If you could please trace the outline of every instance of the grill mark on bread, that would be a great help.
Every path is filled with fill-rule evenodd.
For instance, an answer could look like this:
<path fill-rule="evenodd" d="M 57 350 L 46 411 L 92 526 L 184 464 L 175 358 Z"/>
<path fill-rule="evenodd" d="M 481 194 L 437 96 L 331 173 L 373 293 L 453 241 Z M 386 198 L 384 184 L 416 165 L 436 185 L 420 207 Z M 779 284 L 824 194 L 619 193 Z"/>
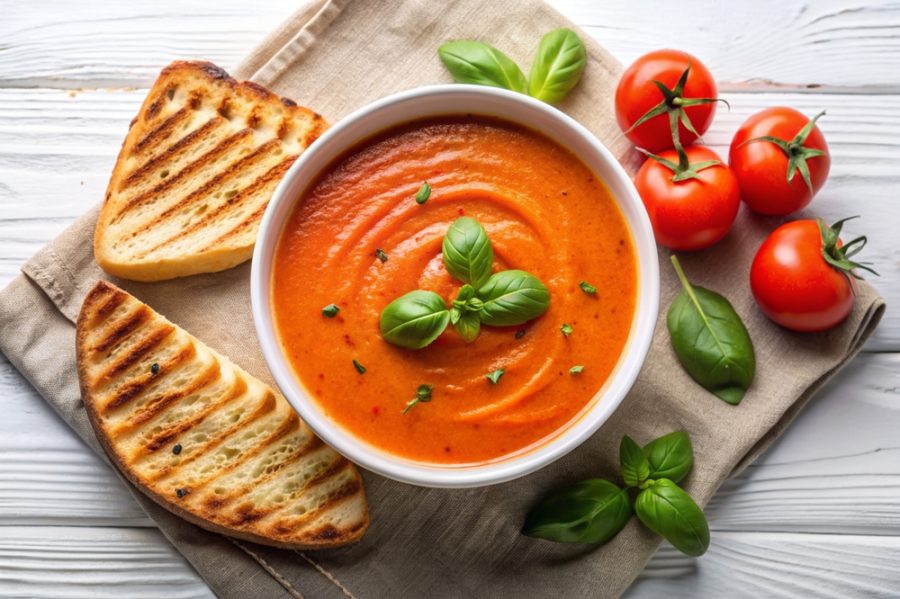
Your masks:
<path fill-rule="evenodd" d="M 162 141 L 169 138 L 173 129 L 180 125 L 187 119 L 191 117 L 192 111 L 187 107 L 182 107 L 165 119 L 162 123 L 152 130 L 139 140 L 132 146 L 131 150 L 134 155 L 140 155 L 153 148 Z"/>
<path fill-rule="evenodd" d="M 205 485 L 212 479 L 239 467 L 266 448 L 281 438 L 295 430 L 298 424 L 298 418 L 294 412 L 289 412 L 288 416 L 281 421 L 273 431 L 263 438 L 258 440 L 250 447 L 242 451 L 241 455 L 209 469 L 203 476 L 192 482 L 190 488 L 191 492 Z M 271 410 L 261 413 L 255 414 L 253 418 L 243 422 L 241 426 L 234 426 L 225 433 L 217 437 L 218 443 L 210 444 L 209 452 L 213 453 L 228 443 L 228 438 L 240 429 L 247 429 L 255 421 L 259 420 L 268 415 Z M 201 459 L 204 454 L 197 452 L 184 463 L 180 464 L 178 469 L 173 468 L 168 472 L 168 476 L 160 476 L 155 478 L 156 483 L 170 481 L 181 467 Z M 275 396 L 270 394 L 273 410 L 275 407 Z"/>
<path fill-rule="evenodd" d="M 203 458 L 206 453 L 210 453 L 227 442 L 232 435 L 239 430 L 263 418 L 274 411 L 277 405 L 273 394 L 267 393 L 262 401 L 258 403 L 246 418 L 242 418 L 228 427 L 223 428 L 200 444 L 192 448 L 192 452 L 178 463 L 165 465 L 149 478 L 154 482 L 160 482 L 176 474 L 179 470 L 189 468 L 193 462 Z"/>
<path fill-rule="evenodd" d="M 103 322 L 127 299 L 124 293 L 114 291 L 105 287 L 95 287 L 91 294 L 84 302 L 99 302 L 101 297 L 105 297 L 105 300 L 91 313 L 91 320 L 95 323 Z"/>
<path fill-rule="evenodd" d="M 194 345 L 187 345 L 179 353 L 160 365 L 159 373 L 155 374 L 149 371 L 139 375 L 119 386 L 113 391 L 112 398 L 103 406 L 101 414 L 105 416 L 126 404 L 143 393 L 154 383 L 171 376 L 175 367 L 186 362 L 197 353 Z"/>
<path fill-rule="evenodd" d="M 213 361 L 196 376 L 183 386 L 179 388 L 161 395 L 141 407 L 123 423 L 115 428 L 116 435 L 130 431 L 147 422 L 173 403 L 189 396 L 199 391 L 218 380 L 221 376 L 221 371 L 218 363 Z"/>
<path fill-rule="evenodd" d="M 170 325 L 162 324 L 148 333 L 130 349 L 127 353 L 112 364 L 100 376 L 101 379 L 108 380 L 123 372 L 142 358 L 150 351 L 156 347 L 175 331 L 174 326 Z"/>
<path fill-rule="evenodd" d="M 188 177 L 239 144 L 248 137 L 252 137 L 253 133 L 251 129 L 245 128 L 227 137 L 211 149 L 189 163 L 177 173 L 150 189 L 140 193 L 133 197 L 123 201 L 124 204 L 112 218 L 112 222 L 120 222 L 123 216 L 147 201 L 167 192 Z M 206 180 L 200 188 L 190 194 L 194 195 L 206 191 L 218 182 L 221 174 Z M 239 164 L 248 157 L 246 156 L 231 164 L 228 170 L 232 170 Z M 142 229 L 131 233 L 132 237 Z"/>
<path fill-rule="evenodd" d="M 291 155 L 252 181 L 224 203 L 205 214 L 203 218 L 199 219 L 180 231 L 176 234 L 165 239 L 148 249 L 133 256 L 137 259 L 142 259 L 161 249 L 167 248 L 179 240 L 184 238 L 209 226 L 215 222 L 222 220 L 237 209 L 244 206 L 245 199 L 261 190 L 274 181 L 280 179 L 296 159 L 297 155 Z M 236 227 L 210 243 L 204 249 L 219 243 L 232 234 L 232 231 L 256 220 L 258 213 L 264 212 L 268 202 L 268 198 L 253 214 L 244 217 Z"/>
<path fill-rule="evenodd" d="M 91 350 L 95 353 L 104 353 L 138 329 L 142 324 L 150 318 L 150 313 L 146 306 L 140 305 L 137 309 L 118 321 L 112 325 L 112 330 L 105 332 L 103 337 L 95 342 Z"/>
<path fill-rule="evenodd" d="M 129 186 L 134 186 L 145 181 L 153 171 L 168 161 L 175 160 L 189 150 L 192 145 L 202 141 L 204 137 L 224 124 L 225 119 L 216 115 L 203 124 L 175 142 L 172 146 L 161 152 L 131 171 L 124 177 L 120 186 L 120 190 Z"/>
<path fill-rule="evenodd" d="M 224 408 L 243 395 L 247 390 L 246 384 L 236 377 L 232 386 L 218 401 L 211 402 L 205 409 L 194 414 L 191 418 L 171 423 L 168 427 L 158 434 L 150 438 L 134 459 L 135 462 L 142 457 L 152 454 L 179 436 L 183 434 L 202 422 L 213 412 Z"/>
<path fill-rule="evenodd" d="M 276 510 L 272 511 L 268 519 L 272 520 L 271 527 L 280 534 L 284 534 L 290 530 L 313 521 L 325 512 L 337 506 L 345 500 L 356 494 L 360 489 L 359 481 L 354 478 L 328 492 L 323 501 L 301 514 L 294 515 L 290 514 L 279 515 L 283 512 L 290 510 L 291 504 L 283 505 Z M 314 491 L 315 487 L 323 486 L 330 480 L 344 475 L 349 463 L 342 458 L 331 467 L 316 478 L 315 482 L 311 482 L 304 487 L 303 491 L 307 492 Z"/>
<path fill-rule="evenodd" d="M 294 451 L 286 455 L 282 459 L 267 467 L 262 474 L 249 480 L 244 484 L 239 486 L 224 494 L 212 494 L 203 499 L 202 506 L 206 509 L 211 511 L 227 506 L 235 500 L 246 496 L 247 491 L 266 483 L 278 476 L 285 468 L 324 446 L 324 442 L 313 434 L 304 444 L 298 445 Z M 197 489 L 206 489 L 213 481 L 208 481 Z"/>

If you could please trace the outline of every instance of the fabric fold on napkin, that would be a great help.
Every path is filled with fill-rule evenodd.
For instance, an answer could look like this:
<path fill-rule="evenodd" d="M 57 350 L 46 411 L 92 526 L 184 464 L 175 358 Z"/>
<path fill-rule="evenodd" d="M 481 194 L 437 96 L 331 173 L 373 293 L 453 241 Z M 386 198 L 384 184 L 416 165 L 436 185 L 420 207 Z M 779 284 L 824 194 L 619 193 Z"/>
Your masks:
<path fill-rule="evenodd" d="M 854 312 L 840 327 L 818 335 L 793 334 L 769 322 L 755 306 L 748 285 L 748 269 L 756 248 L 778 221 L 742 212 L 730 236 L 709 251 L 680 256 L 691 281 L 727 295 L 747 325 L 757 353 L 757 379 L 739 406 L 729 406 L 695 384 L 677 364 L 665 326 L 665 310 L 680 287 L 663 251 L 661 311 L 653 344 L 637 383 L 611 419 L 588 442 L 549 467 L 517 481 L 488 488 L 464 490 L 423 489 L 401 484 L 364 472 L 373 525 L 360 544 L 335 550 L 306 552 L 273 549 L 227 539 L 180 520 L 131 488 L 142 507 L 221 598 L 261 597 L 618 597 L 639 573 L 661 540 L 633 520 L 613 541 L 602 547 L 552 544 L 518 534 L 528 508 L 551 488 L 591 476 L 617 477 L 618 444 L 624 433 L 642 442 L 679 428 L 691 434 L 696 463 L 684 485 L 700 504 L 706 503 L 726 477 L 753 460 L 784 430 L 813 394 L 858 352 L 881 318 L 885 304 L 869 285 L 860 283 Z M 511 1 L 448 0 L 439 4 L 424 0 L 316 0 L 304 6 L 247 58 L 234 75 L 254 80 L 323 114 L 331 123 L 377 97 L 417 86 L 450 81 L 437 57 L 436 48 L 450 39 L 480 39 L 499 47 L 527 69 L 538 41 L 549 29 L 574 26 L 539 0 Z M 267 382 L 272 382 L 255 340 L 249 302 L 249 263 L 225 272 L 148 285 L 109 278 L 92 261 L 92 233 L 98 210 L 93 209 L 37 254 L 0 296 L 0 350 L 89 445 L 102 456 L 80 400 L 75 364 L 73 321 L 87 290 L 100 278 L 110 279 Z M 560 108 L 588 127 L 630 169 L 638 158 L 617 128 L 612 106 L 620 66 L 583 32 L 589 61 L 582 81 Z"/>

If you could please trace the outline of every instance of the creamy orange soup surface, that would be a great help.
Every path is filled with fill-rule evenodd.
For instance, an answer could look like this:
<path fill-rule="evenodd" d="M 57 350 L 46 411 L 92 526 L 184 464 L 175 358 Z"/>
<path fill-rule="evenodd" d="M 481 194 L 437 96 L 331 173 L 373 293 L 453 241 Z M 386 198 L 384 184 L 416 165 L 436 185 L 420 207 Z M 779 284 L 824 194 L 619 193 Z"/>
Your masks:
<path fill-rule="evenodd" d="M 330 165 L 296 203 L 277 247 L 271 284 L 276 331 L 296 376 L 329 418 L 357 437 L 382 450 L 420 462 L 466 464 L 494 460 L 538 445 L 578 416 L 609 377 L 626 345 L 634 317 L 637 288 L 637 266 L 631 234 L 614 199 L 590 169 L 559 144 L 529 129 L 493 118 L 462 115 L 415 121 L 362 142 Z M 414 289 L 434 290 L 450 304 L 462 284 L 445 272 L 440 245 L 449 225 L 463 214 L 476 219 L 486 228 L 495 253 L 494 270 L 521 269 L 536 275 L 550 290 L 550 307 L 542 316 L 520 327 L 483 327 L 476 341 L 466 344 L 451 325 L 433 344 L 421 350 L 407 350 L 387 343 L 379 334 L 379 313 L 394 299 Z M 432 385 L 432 400 L 402 412 L 421 384 Z M 414 197 L 425 180 L 433 188 L 427 203 L 417 204 Z M 341 310 L 333 319 L 323 316 L 322 308 L 334 302 Z M 499 368 L 506 370 L 496 385 L 485 375 Z M 584 280 L 597 288 L 596 295 L 587 294 L 578 286 Z M 560 330 L 565 322 L 573 328 L 568 338 Z M 575 364 L 585 367 L 580 374 L 569 373 Z M 380 248 L 388 258 L 384 262 L 375 255 Z M 361 375 L 352 360 L 367 369 Z"/>

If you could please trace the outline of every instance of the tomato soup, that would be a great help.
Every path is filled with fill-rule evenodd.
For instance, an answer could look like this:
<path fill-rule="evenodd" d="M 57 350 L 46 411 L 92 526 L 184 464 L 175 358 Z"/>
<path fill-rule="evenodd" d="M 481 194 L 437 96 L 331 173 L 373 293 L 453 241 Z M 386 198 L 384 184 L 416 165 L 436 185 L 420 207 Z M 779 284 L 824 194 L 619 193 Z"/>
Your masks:
<path fill-rule="evenodd" d="M 493 460 L 537 445 L 578 416 L 608 379 L 626 345 L 635 315 L 638 276 L 635 250 L 626 221 L 604 184 L 572 153 L 539 133 L 504 121 L 474 116 L 452 116 L 416 121 L 364 141 L 330 165 L 298 201 L 282 233 L 275 255 L 272 290 L 275 327 L 295 375 L 329 418 L 355 436 L 387 452 L 420 462 L 463 464 Z M 537 319 L 517 327 L 483 327 L 476 340 L 467 344 L 451 325 L 430 346 L 414 351 L 391 345 L 380 336 L 380 312 L 394 299 L 414 289 L 435 291 L 450 304 L 462 284 L 446 273 L 440 247 L 449 225 L 463 214 L 484 225 L 494 249 L 494 271 L 519 268 L 535 275 L 550 289 L 550 308 Z M 431 400 L 403 411 L 423 383 L 432 386 Z M 420 205 L 415 196 L 425 180 L 431 185 L 431 196 Z M 495 385 L 485 376 L 499 368 L 506 371 Z M 340 311 L 331 318 L 323 314 L 323 307 L 335 304 Z M 582 281 L 596 287 L 595 295 L 582 290 Z M 568 337 L 561 330 L 565 323 L 572 327 Z"/>

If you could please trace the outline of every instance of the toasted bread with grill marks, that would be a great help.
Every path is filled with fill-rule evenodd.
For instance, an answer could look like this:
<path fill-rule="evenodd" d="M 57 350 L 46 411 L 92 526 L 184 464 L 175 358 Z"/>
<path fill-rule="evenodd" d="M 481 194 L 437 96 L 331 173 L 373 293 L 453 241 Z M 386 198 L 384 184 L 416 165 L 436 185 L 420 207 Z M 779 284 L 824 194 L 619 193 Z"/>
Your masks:
<path fill-rule="evenodd" d="M 108 273 L 131 280 L 154 281 L 227 269 L 250 259 L 261 217 L 277 184 L 294 161 L 327 127 L 323 117 L 252 82 L 238 82 L 212 63 L 177 61 L 163 69 L 130 127 L 114 169 L 95 230 L 94 251 L 97 262 Z"/>
<path fill-rule="evenodd" d="M 298 549 L 334 547 L 357 541 L 366 530 L 369 520 L 363 482 L 355 467 L 316 437 L 283 397 L 126 292 L 106 282 L 99 282 L 85 298 L 76 327 L 77 363 L 83 401 L 95 432 L 110 458 L 127 478 L 163 507 L 208 530 L 267 545 Z"/>

